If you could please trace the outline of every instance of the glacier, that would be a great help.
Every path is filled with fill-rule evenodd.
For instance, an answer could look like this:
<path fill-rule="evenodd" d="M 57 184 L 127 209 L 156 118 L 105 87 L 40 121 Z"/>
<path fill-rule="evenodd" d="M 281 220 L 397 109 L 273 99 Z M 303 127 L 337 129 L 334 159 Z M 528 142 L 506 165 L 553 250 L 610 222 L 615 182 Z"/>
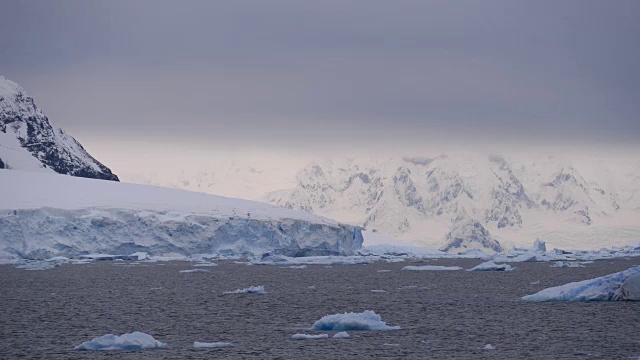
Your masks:
<path fill-rule="evenodd" d="M 238 254 L 248 256 L 260 256 L 265 253 L 295 257 L 317 255 L 354 255 L 362 246 L 363 239 L 360 227 L 340 223 L 310 214 L 258 202 L 157 187 L 81 178 L 63 175 L 0 169 L 0 259 L 45 259 L 57 256 L 74 257 L 91 254 L 108 254 L 125 255 L 144 252 L 152 257 L 166 254 L 186 256 L 197 254 Z"/>

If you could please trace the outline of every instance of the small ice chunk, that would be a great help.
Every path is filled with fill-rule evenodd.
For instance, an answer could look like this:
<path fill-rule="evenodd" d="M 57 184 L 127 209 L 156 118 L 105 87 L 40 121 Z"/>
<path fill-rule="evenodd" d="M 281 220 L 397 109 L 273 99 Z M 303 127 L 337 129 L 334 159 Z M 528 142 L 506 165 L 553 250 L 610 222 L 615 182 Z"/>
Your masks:
<path fill-rule="evenodd" d="M 202 269 L 190 269 L 188 270 L 182 270 L 178 272 L 183 273 L 190 273 L 205 272 L 209 272 L 208 270 Z"/>
<path fill-rule="evenodd" d="M 346 312 L 342 314 L 326 315 L 313 324 L 311 330 L 328 331 L 339 331 L 362 330 L 395 330 L 401 328 L 398 326 L 390 326 L 385 323 L 378 314 L 371 310 L 367 310 L 361 313 Z"/>
<path fill-rule="evenodd" d="M 384 293 L 387 291 L 383 290 L 371 290 L 372 293 Z"/>
<path fill-rule="evenodd" d="M 391 272 L 391 270 L 384 269 L 386 270 L 379 270 L 376 272 L 382 273 Z"/>
<path fill-rule="evenodd" d="M 193 347 L 196 348 L 228 348 L 234 347 L 236 346 L 232 343 L 228 342 L 213 342 L 209 343 L 205 342 L 194 342 Z"/>
<path fill-rule="evenodd" d="M 290 265 L 292 266 L 288 266 L 288 268 L 295 269 L 303 269 L 307 268 L 307 265 Z"/>
<path fill-rule="evenodd" d="M 349 338 L 350 336 L 347 332 L 343 331 L 341 332 L 339 332 L 333 335 L 332 338 Z"/>
<path fill-rule="evenodd" d="M 327 338 L 330 336 L 327 334 L 320 334 L 314 335 L 297 333 L 292 336 L 292 339 L 296 340 L 315 339 L 320 339 Z"/>
<path fill-rule="evenodd" d="M 553 265 L 551 265 L 551 267 L 558 268 L 573 268 L 584 267 L 584 266 L 577 262 L 562 261 L 558 261 Z"/>
<path fill-rule="evenodd" d="M 461 270 L 464 268 L 457 266 L 439 266 L 428 265 L 424 266 L 406 266 L 402 268 L 402 270 L 415 271 L 450 271 Z"/>
<path fill-rule="evenodd" d="M 540 280 L 536 280 L 538 281 L 530 282 L 530 285 L 535 285 L 540 284 Z"/>
<path fill-rule="evenodd" d="M 151 335 L 137 331 L 132 333 L 128 333 L 118 336 L 112 334 L 108 334 L 98 337 L 74 347 L 77 350 L 134 350 L 151 349 L 168 348 L 167 344 L 161 342 L 153 338 Z"/>
<path fill-rule="evenodd" d="M 192 266 L 199 267 L 210 267 L 219 266 L 215 263 L 209 262 L 202 262 L 195 264 Z"/>
<path fill-rule="evenodd" d="M 467 270 L 468 271 L 512 271 L 516 268 L 514 268 L 507 264 L 497 264 L 492 261 L 488 261 L 486 262 L 478 265 L 472 268 Z"/>
<path fill-rule="evenodd" d="M 238 289 L 233 291 L 224 292 L 223 294 L 266 294 L 266 292 L 263 284 L 259 286 L 253 286 L 246 288 L 242 289 Z"/>
<path fill-rule="evenodd" d="M 486 344 L 483 349 L 486 350 L 494 350 L 495 348 L 490 344 Z"/>

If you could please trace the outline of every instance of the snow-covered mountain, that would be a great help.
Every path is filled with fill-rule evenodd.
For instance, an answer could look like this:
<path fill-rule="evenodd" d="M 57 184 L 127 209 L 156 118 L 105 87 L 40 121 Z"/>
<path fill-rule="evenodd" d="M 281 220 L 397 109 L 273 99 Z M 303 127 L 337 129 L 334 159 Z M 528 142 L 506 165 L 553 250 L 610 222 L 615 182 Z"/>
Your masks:
<path fill-rule="evenodd" d="M 0 170 L 0 258 L 48 258 L 54 256 L 75 256 L 89 253 L 126 254 L 143 251 L 158 255 L 176 252 L 183 255 L 202 254 L 248 254 L 259 255 L 267 253 L 295 256 L 318 255 L 352 255 L 361 247 L 363 240 L 361 230 L 357 227 L 343 224 L 307 213 L 283 208 L 263 203 L 158 187 L 78 178 L 60 175 L 8 170 Z"/>
<path fill-rule="evenodd" d="M 36 105 L 33 98 L 29 96 L 23 88 L 14 82 L 0 76 L 0 169 L 9 169 L 48 172 L 54 172 L 82 177 L 118 181 L 118 177 L 108 168 L 92 157 L 82 146 L 79 142 L 59 128 L 54 127 L 42 111 Z"/>
<path fill-rule="evenodd" d="M 433 246 L 456 252 L 476 248 L 498 251 L 506 246 L 529 244 L 537 238 L 543 239 L 553 246 L 580 248 L 598 248 L 602 246 L 618 245 L 640 241 L 640 160 L 618 164 L 609 160 L 585 159 L 581 161 L 552 158 L 543 158 L 524 161 L 507 159 L 501 156 L 483 156 L 466 154 L 428 158 L 409 158 L 330 160 L 312 163 L 297 174 L 295 188 L 268 193 L 265 198 L 268 202 L 289 208 L 298 209 L 360 225 L 413 244 Z"/>

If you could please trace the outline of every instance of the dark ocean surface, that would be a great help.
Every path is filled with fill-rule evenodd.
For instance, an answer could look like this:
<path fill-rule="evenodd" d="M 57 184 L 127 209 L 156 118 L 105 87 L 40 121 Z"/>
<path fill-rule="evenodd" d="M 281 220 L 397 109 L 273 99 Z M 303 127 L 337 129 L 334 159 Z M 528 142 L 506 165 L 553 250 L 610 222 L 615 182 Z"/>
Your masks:
<path fill-rule="evenodd" d="M 83 265 L 66 265 L 45 271 L 26 271 L 6 265 L 0 266 L 0 359 L 36 358 L 43 359 L 200 359 L 221 358 L 290 359 L 588 359 L 640 359 L 640 302 L 578 303 L 523 303 L 520 297 L 549 287 L 601 276 L 640 265 L 640 258 L 597 261 L 582 268 L 550 268 L 551 263 L 518 263 L 517 270 L 510 272 L 424 271 L 400 271 L 406 265 L 439 265 L 473 267 L 482 261 L 464 259 L 354 265 L 310 265 L 302 270 L 269 265 L 249 266 L 228 261 L 218 262 L 218 267 L 194 267 L 188 262 L 143 263 L 101 261 Z M 318 333 L 305 330 L 322 316 L 348 311 L 359 312 L 373 309 L 387 324 L 402 326 L 400 331 L 351 331 L 348 339 L 292 340 L 295 333 Z M 107 333 L 120 334 L 134 331 L 146 332 L 170 346 L 164 350 L 120 351 L 75 351 L 74 346 Z M 235 343 L 235 348 L 213 349 L 193 349 L 193 341 L 206 342 L 224 341 Z M 222 292 L 264 284 L 268 294 L 260 295 L 235 294 L 226 296 Z M 179 273 L 182 269 L 199 269 L 210 271 L 206 273 Z M 482 350 L 486 344 L 493 344 L 495 350 Z"/>

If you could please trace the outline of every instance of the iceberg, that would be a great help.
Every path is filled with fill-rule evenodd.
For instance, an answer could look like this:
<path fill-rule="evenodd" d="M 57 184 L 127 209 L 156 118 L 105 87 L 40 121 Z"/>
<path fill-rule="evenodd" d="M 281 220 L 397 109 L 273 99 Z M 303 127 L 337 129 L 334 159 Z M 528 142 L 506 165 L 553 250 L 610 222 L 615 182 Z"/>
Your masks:
<path fill-rule="evenodd" d="M 585 267 L 579 263 L 575 262 L 563 261 L 558 261 L 553 265 L 551 265 L 551 267 L 560 268 L 574 268 Z"/>
<path fill-rule="evenodd" d="M 538 239 L 537 238 L 534 242 L 533 247 L 533 251 L 536 252 L 544 253 L 547 251 L 545 242 Z"/>
<path fill-rule="evenodd" d="M 406 266 L 402 268 L 402 270 L 409 271 L 450 271 L 461 270 L 464 268 L 457 266 L 435 266 L 428 265 L 424 266 Z"/>
<path fill-rule="evenodd" d="M 135 331 L 137 332 L 128 333 L 118 336 L 112 334 L 108 334 L 98 337 L 74 347 L 77 350 L 131 350 L 154 349 L 168 348 L 167 344 L 161 342 L 155 339 L 150 335 L 145 333 Z"/>
<path fill-rule="evenodd" d="M 315 339 L 322 339 L 327 338 L 330 336 L 327 334 L 320 334 L 314 335 L 297 333 L 292 336 L 292 339 L 296 340 Z"/>
<path fill-rule="evenodd" d="M 593 279 L 576 282 L 554 287 L 548 288 L 534 294 L 522 297 L 522 300 L 533 302 L 558 301 L 604 301 L 631 300 L 640 299 L 640 294 L 638 294 L 638 286 L 640 270 L 640 265 L 627 270 Z"/>
<path fill-rule="evenodd" d="M 614 300 L 640 301 L 640 274 L 635 274 L 628 278 L 621 286 L 614 296 Z"/>
<path fill-rule="evenodd" d="M 343 332 L 339 332 L 333 335 L 332 338 L 349 338 L 350 336 L 347 332 L 341 331 Z"/>
<path fill-rule="evenodd" d="M 492 261 L 488 261 L 488 262 L 483 263 L 476 266 L 472 268 L 467 270 L 468 271 L 512 271 L 516 269 L 510 265 L 506 264 L 496 264 L 496 263 Z"/>
<path fill-rule="evenodd" d="M 193 347 L 196 348 L 231 348 L 236 346 L 232 343 L 228 342 L 213 342 L 209 343 L 203 342 L 194 342 Z"/>
<path fill-rule="evenodd" d="M 342 331 L 365 330 L 395 330 L 401 328 L 398 326 L 390 326 L 385 323 L 378 314 L 371 310 L 367 310 L 361 313 L 346 312 L 342 314 L 327 315 L 318 320 L 312 325 L 311 330 L 324 331 Z"/>

